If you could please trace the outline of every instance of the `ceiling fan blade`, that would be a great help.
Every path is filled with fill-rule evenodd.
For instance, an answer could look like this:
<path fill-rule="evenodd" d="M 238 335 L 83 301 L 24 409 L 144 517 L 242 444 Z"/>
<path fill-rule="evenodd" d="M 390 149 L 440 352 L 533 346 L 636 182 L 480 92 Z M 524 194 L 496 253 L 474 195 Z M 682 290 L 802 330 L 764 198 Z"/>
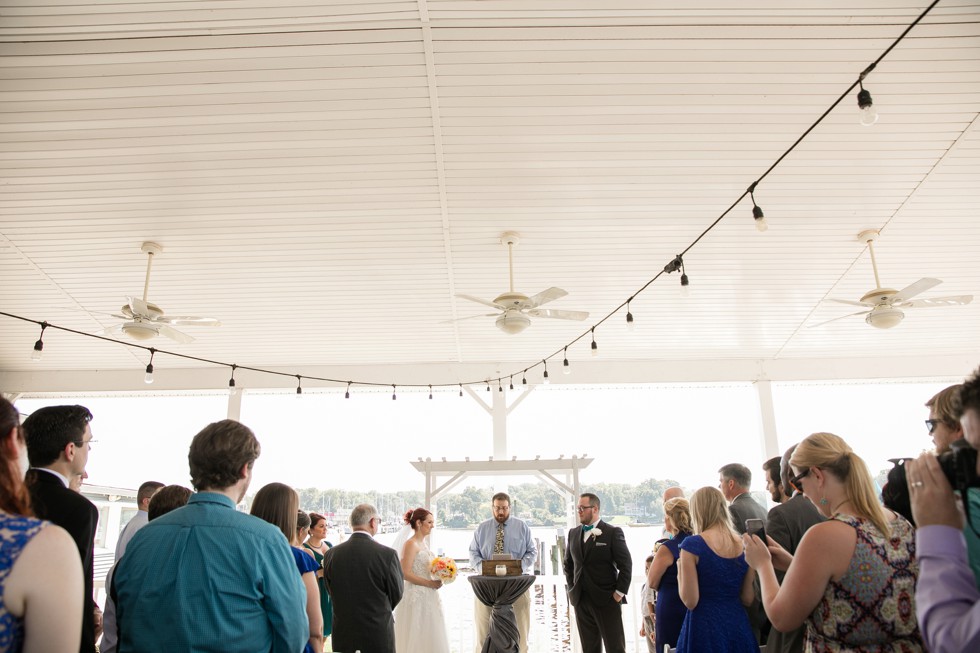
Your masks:
<path fill-rule="evenodd" d="M 493 302 L 476 297 L 471 295 L 463 294 L 455 294 L 456 297 L 465 299 L 488 306 L 494 308 L 502 310 L 506 308 Z"/>
<path fill-rule="evenodd" d="M 126 296 L 127 302 L 134 316 L 149 317 L 152 315 L 146 301 L 139 298 L 131 296 Z"/>
<path fill-rule="evenodd" d="M 164 315 L 154 319 L 153 322 L 178 326 L 221 326 L 221 322 L 215 318 L 191 316 L 168 316 Z"/>
<path fill-rule="evenodd" d="M 831 302 L 848 305 L 860 307 L 871 307 L 875 304 L 871 304 L 858 301 L 832 298 L 828 298 L 822 301 Z"/>
<path fill-rule="evenodd" d="M 581 321 L 587 319 L 590 313 L 583 311 L 573 311 L 554 309 L 529 309 L 526 314 L 535 317 L 539 317 Z"/>
<path fill-rule="evenodd" d="M 529 298 L 526 305 L 527 308 L 533 308 L 554 300 L 562 298 L 568 294 L 565 290 L 555 287 L 551 287 Z"/>
<path fill-rule="evenodd" d="M 924 298 L 906 302 L 899 305 L 902 308 L 913 308 L 934 307 L 960 305 L 965 305 L 971 303 L 973 299 L 973 295 L 963 295 L 959 296 L 952 296 L 928 298 Z"/>
<path fill-rule="evenodd" d="M 451 324 L 459 322 L 476 318 L 491 317 L 495 317 L 499 315 L 499 313 L 492 313 L 488 314 L 481 314 L 447 320 L 439 322 L 439 324 Z"/>
<path fill-rule="evenodd" d="M 97 332 L 97 335 L 112 336 L 123 335 L 123 324 L 117 324 L 112 326 L 111 326 Z"/>
<path fill-rule="evenodd" d="M 896 295 L 891 298 L 891 304 L 903 302 L 942 283 L 942 280 L 933 278 L 923 278 L 899 291 Z"/>
<path fill-rule="evenodd" d="M 829 323 L 837 321 L 843 319 L 856 316 L 865 315 L 871 312 L 869 309 L 868 311 L 864 311 L 845 315 L 841 316 L 822 322 L 808 325 L 808 328 L 814 328 L 825 325 Z"/>
<path fill-rule="evenodd" d="M 193 343 L 195 339 L 189 335 L 184 333 L 165 324 L 159 324 L 158 327 L 159 333 L 164 336 L 179 343 L 186 344 Z"/>

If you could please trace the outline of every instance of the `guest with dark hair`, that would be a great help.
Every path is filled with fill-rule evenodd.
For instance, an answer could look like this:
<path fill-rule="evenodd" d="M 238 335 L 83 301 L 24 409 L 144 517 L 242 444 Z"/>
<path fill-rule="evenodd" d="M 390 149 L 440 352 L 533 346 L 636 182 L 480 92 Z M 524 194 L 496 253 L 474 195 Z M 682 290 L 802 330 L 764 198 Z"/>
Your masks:
<path fill-rule="evenodd" d="M 0 398 L 0 552 L 0 643 L 4 651 L 38 653 L 73 651 L 79 648 L 82 630 L 84 584 L 80 559 L 73 538 L 61 527 L 33 517 L 30 496 L 23 479 L 28 466 L 27 449 L 17 411 L 6 399 Z"/>
<path fill-rule="evenodd" d="M 320 592 L 320 606 L 324 625 L 323 632 L 325 638 L 330 636 L 332 632 L 333 614 L 330 596 L 324 581 L 322 565 L 325 554 L 332 546 L 325 538 L 327 533 L 327 522 L 324 516 L 312 511 L 309 515 L 310 520 L 309 537 L 303 545 L 313 555 L 318 567 L 316 574 L 317 582 Z"/>
<path fill-rule="evenodd" d="M 676 647 L 687 609 L 679 595 L 677 572 L 677 562 L 680 556 L 680 547 L 693 530 L 689 502 L 683 498 L 675 498 L 667 501 L 664 505 L 665 528 L 670 534 L 670 539 L 664 540 L 657 550 L 647 575 L 647 583 L 650 588 L 656 590 L 655 629 L 656 651 L 662 652 L 665 646 Z"/>
<path fill-rule="evenodd" d="M 888 472 L 885 483 L 881 490 L 880 498 L 885 507 L 903 516 L 912 526 L 916 525 L 912 512 L 906 477 L 907 468 L 906 463 L 907 458 L 889 459 L 893 466 Z"/>
<path fill-rule="evenodd" d="M 773 502 L 777 504 L 782 504 L 789 500 L 793 490 L 784 487 L 781 477 L 781 456 L 776 456 L 766 461 L 763 465 L 763 470 L 766 474 L 766 488 Z"/>
<path fill-rule="evenodd" d="M 98 510 L 90 500 L 68 488 L 72 477 L 84 473 L 91 447 L 92 435 L 89 423 L 93 416 L 87 408 L 78 405 L 41 407 L 25 420 L 23 426 L 31 468 L 27 480 L 35 513 L 39 518 L 46 519 L 64 528 L 74 538 L 83 570 L 85 604 L 79 649 L 80 653 L 94 653 L 96 641 L 102 630 L 102 614 L 93 597 L 94 541 L 98 520 Z"/>
<path fill-rule="evenodd" d="M 807 529 L 794 557 L 770 538 L 769 547 L 755 535 L 743 536 L 747 561 L 759 572 L 765 610 L 774 627 L 786 633 L 806 623 L 806 650 L 900 650 L 911 653 L 922 650 L 922 641 L 912 607 L 917 570 L 913 528 L 902 516 L 880 507 L 866 463 L 839 436 L 818 432 L 801 441 L 789 461 L 796 472 L 792 480 L 829 520 Z M 775 567 L 787 570 L 782 585 L 776 580 Z"/>
<path fill-rule="evenodd" d="M 192 493 L 188 488 L 178 485 L 163 486 L 159 483 L 160 487 L 155 487 L 150 499 L 146 501 L 147 523 L 187 504 Z M 107 574 L 105 584 L 109 590 L 104 613 L 103 636 L 99 646 L 99 653 L 115 653 L 118 649 L 118 626 L 116 620 L 116 611 L 114 593 L 112 582 L 117 563 L 115 563 Z"/>
<path fill-rule="evenodd" d="M 310 636 L 303 653 L 321 653 L 323 647 L 322 624 L 322 615 L 320 611 L 319 592 L 316 582 L 315 572 L 319 568 L 312 555 L 299 546 L 298 531 L 298 522 L 309 524 L 309 517 L 299 509 L 299 495 L 290 487 L 281 483 L 271 483 L 258 490 L 252 503 L 251 514 L 278 527 L 290 543 L 294 559 L 306 591 L 306 613 L 310 628 Z"/>
<path fill-rule="evenodd" d="M 208 425 L 193 438 L 187 459 L 196 492 L 186 505 L 148 523 L 130 543 L 114 575 L 120 653 L 166 650 L 267 651 L 274 653 L 297 653 L 311 636 L 304 608 L 306 594 L 287 541 L 278 528 L 235 509 L 248 489 L 261 447 L 251 430 L 234 420 L 224 420 Z M 289 515 L 290 528 L 295 529 L 295 508 Z"/>
<path fill-rule="evenodd" d="M 766 529 L 768 535 L 791 555 L 795 553 L 804 534 L 808 529 L 824 520 L 814 505 L 801 492 L 797 492 L 790 480 L 792 469 L 789 462 L 797 446 L 795 443 L 785 451 L 781 459 L 779 468 L 782 485 L 791 496 L 787 501 L 774 507 L 769 511 Z M 770 630 L 767 642 L 767 650 L 771 653 L 802 653 L 804 648 L 805 626 L 785 632 L 780 631 L 775 627 Z M 782 583 L 784 571 L 776 570 L 777 581 Z"/>

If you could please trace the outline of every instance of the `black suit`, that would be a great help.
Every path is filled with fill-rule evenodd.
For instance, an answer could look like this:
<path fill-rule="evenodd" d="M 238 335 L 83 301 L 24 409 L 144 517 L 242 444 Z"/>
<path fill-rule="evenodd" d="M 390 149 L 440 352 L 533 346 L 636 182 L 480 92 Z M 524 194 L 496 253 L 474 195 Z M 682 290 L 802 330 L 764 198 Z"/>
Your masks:
<path fill-rule="evenodd" d="M 96 605 L 93 596 L 93 549 L 98 520 L 98 510 L 93 503 L 78 493 L 67 488 L 58 477 L 44 470 L 31 469 L 27 477 L 33 509 L 37 517 L 47 520 L 65 529 L 75 541 L 83 565 L 84 587 L 84 607 L 80 653 L 93 653 L 95 649 L 94 614 Z"/>
<path fill-rule="evenodd" d="M 324 557 L 324 579 L 333 601 L 334 616 L 332 641 L 334 650 L 348 652 L 359 650 L 363 653 L 395 653 L 393 610 L 402 597 L 404 582 L 399 559 L 394 549 L 378 543 L 367 533 L 355 532 L 347 541 L 330 549 Z"/>
<path fill-rule="evenodd" d="M 622 530 L 600 520 L 595 526 L 601 533 L 585 540 L 581 526 L 571 529 L 568 536 L 564 565 L 569 601 L 575 609 L 578 630 L 584 653 L 600 653 L 604 644 L 606 653 L 625 653 L 625 640 L 620 603 L 614 600 L 614 591 L 623 594 L 622 603 L 626 603 L 632 572 L 632 559 Z"/>
<path fill-rule="evenodd" d="M 811 501 L 801 494 L 798 494 L 787 502 L 776 506 L 769 511 L 767 533 L 781 546 L 794 555 L 804 534 L 812 525 L 825 521 Z M 798 629 L 785 633 L 771 629 L 767 643 L 767 650 L 773 653 L 803 653 L 805 633 L 805 624 Z M 783 572 L 776 572 L 778 579 L 782 582 Z"/>

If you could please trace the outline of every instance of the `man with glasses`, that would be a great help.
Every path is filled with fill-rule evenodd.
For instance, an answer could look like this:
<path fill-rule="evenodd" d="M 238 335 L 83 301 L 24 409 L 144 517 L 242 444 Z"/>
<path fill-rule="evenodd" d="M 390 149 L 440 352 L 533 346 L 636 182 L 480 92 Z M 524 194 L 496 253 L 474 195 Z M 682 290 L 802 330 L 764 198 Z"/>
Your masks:
<path fill-rule="evenodd" d="M 626 602 L 632 574 L 632 559 L 622 530 L 600 520 L 600 500 L 595 494 L 585 493 L 580 496 L 577 509 L 580 525 L 569 530 L 564 565 L 569 602 L 574 608 L 583 653 L 601 653 L 604 645 L 606 653 L 625 653 L 625 635 L 622 619 L 621 605 Z"/>
<path fill-rule="evenodd" d="M 382 523 L 374 506 L 361 503 L 353 509 L 350 516 L 350 522 L 353 532 L 348 540 L 330 549 L 325 555 L 323 563 L 323 576 L 333 602 L 334 614 L 332 644 L 335 651 L 374 653 L 395 653 L 393 610 L 402 597 L 404 580 L 398 556 L 394 549 L 378 543 L 373 539 Z"/>
<path fill-rule="evenodd" d="M 479 524 L 469 547 L 470 562 L 473 569 L 480 572 L 483 560 L 492 560 L 494 555 L 508 555 L 513 559 L 521 560 L 523 574 L 533 574 L 537 551 L 530 528 L 527 523 L 511 515 L 511 503 L 509 495 L 503 492 L 498 492 L 492 496 L 492 509 L 493 517 Z M 519 633 L 519 653 L 527 653 L 530 624 L 530 588 L 512 604 Z M 488 634 L 492 609 L 484 604 L 474 596 L 474 621 L 477 652 L 481 651 Z"/>
<path fill-rule="evenodd" d="M 779 462 L 779 473 L 783 489 L 789 496 L 788 500 L 775 506 L 768 512 L 767 534 L 783 548 L 794 555 L 805 532 L 812 526 L 824 520 L 812 502 L 804 496 L 799 488 L 800 480 L 794 476 L 789 461 L 797 445 L 793 444 L 783 455 Z M 772 653 L 803 653 L 806 624 L 793 631 L 781 632 L 772 627 L 767 640 L 767 652 Z M 785 572 L 777 571 L 776 576 L 781 584 Z"/>
<path fill-rule="evenodd" d="M 51 406 L 38 409 L 24 421 L 23 426 L 31 468 L 26 476 L 35 515 L 64 528 L 74 538 L 83 566 L 84 588 L 84 607 L 80 653 L 94 653 L 96 640 L 101 630 L 102 614 L 93 598 L 93 550 L 99 512 L 91 501 L 68 487 L 72 479 L 84 474 L 92 441 L 89 423 L 92 418 L 91 412 L 83 406 L 69 406 Z M 58 627 L 47 623 L 47 627 Z"/>

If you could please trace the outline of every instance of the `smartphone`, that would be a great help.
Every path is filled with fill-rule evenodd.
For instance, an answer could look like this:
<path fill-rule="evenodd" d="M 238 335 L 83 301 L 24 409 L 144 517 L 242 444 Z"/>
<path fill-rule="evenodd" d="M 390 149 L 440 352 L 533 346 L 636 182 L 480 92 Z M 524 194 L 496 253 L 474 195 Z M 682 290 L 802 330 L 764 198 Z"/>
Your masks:
<path fill-rule="evenodd" d="M 746 532 L 752 535 L 757 535 L 764 544 L 768 545 L 768 541 L 766 536 L 763 519 L 746 519 L 745 524 Z"/>

